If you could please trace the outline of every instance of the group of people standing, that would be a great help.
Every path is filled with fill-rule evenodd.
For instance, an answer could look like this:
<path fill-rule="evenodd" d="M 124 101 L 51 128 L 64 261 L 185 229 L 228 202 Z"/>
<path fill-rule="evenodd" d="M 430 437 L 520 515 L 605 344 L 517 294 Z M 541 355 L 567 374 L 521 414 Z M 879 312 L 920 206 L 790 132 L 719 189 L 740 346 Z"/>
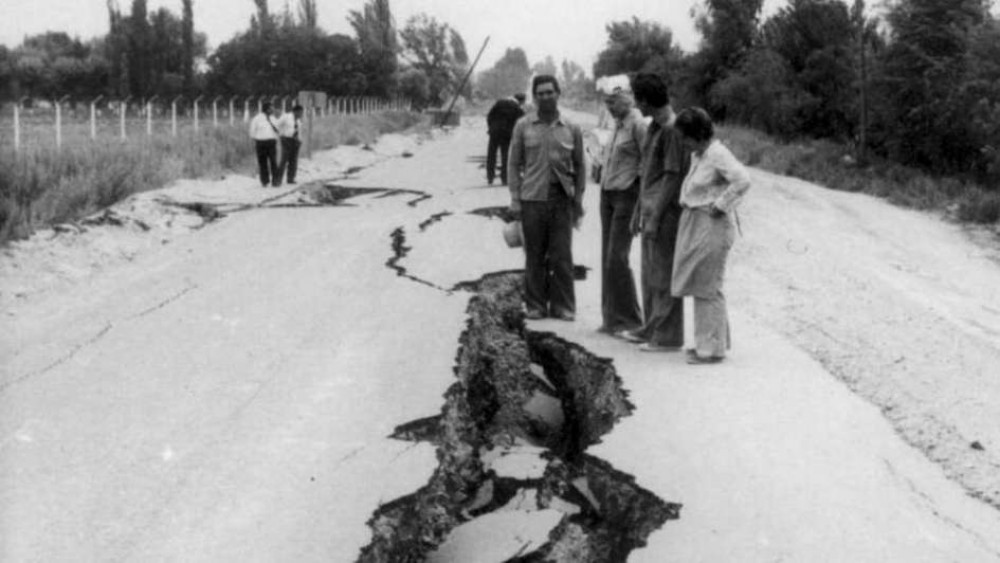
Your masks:
<path fill-rule="evenodd" d="M 261 105 L 260 112 L 250 121 L 249 134 L 254 142 L 258 165 L 259 177 L 262 187 L 280 187 L 284 176 L 288 184 L 295 184 L 299 149 L 302 142 L 300 137 L 303 106 L 298 104 L 294 105 L 291 112 L 284 112 L 280 117 L 274 118 L 271 102 L 265 102 Z M 280 162 L 278 158 L 278 147 L 280 141 L 281 151 Z"/>
<path fill-rule="evenodd" d="M 710 364 L 722 362 L 730 345 L 728 314 L 722 289 L 727 257 L 737 230 L 736 206 L 750 186 L 748 171 L 714 135 L 713 121 L 702 108 L 689 108 L 674 114 L 666 83 L 656 74 L 639 74 L 630 80 L 623 76 L 607 83 L 604 102 L 616 125 L 597 167 L 601 192 L 602 326 L 597 330 L 639 344 L 641 350 L 651 352 L 682 351 L 684 344 L 684 296 L 694 298 L 695 344 L 686 351 L 689 364 Z M 507 171 L 513 215 L 522 221 L 525 257 L 525 313 L 528 319 L 553 318 L 572 321 L 576 316 L 571 245 L 573 227 L 582 219 L 586 172 L 582 129 L 559 114 L 559 84 L 555 77 L 541 74 L 532 80 L 532 92 L 538 113 L 520 119 L 512 131 Z M 641 237 L 641 302 L 629 261 L 633 237 Z"/>

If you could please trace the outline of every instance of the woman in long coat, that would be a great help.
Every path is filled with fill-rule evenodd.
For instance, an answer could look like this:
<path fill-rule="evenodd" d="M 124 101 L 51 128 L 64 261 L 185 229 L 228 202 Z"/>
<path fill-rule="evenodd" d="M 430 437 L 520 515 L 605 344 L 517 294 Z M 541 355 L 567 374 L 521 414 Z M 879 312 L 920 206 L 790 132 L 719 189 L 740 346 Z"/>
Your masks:
<path fill-rule="evenodd" d="M 691 296 L 694 300 L 695 349 L 688 349 L 687 362 L 694 364 L 721 363 L 730 345 L 729 323 L 725 297 L 722 291 L 727 258 L 735 238 L 736 206 L 750 186 L 749 174 L 744 166 L 721 142 L 714 138 L 714 126 L 707 112 L 700 108 L 687 108 L 677 115 L 675 126 L 692 152 L 691 165 L 681 189 L 680 201 L 683 211 L 680 221 L 672 280 L 672 291 L 675 296 Z"/>

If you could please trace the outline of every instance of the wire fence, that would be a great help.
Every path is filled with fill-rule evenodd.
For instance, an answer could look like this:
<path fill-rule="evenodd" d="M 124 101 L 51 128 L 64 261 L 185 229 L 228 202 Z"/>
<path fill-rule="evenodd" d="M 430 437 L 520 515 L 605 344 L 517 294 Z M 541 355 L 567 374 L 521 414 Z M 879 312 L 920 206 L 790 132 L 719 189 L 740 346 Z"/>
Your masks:
<path fill-rule="evenodd" d="M 144 100 L 96 98 L 84 101 L 64 97 L 56 100 L 19 100 L 0 114 L 0 147 L 11 147 L 16 154 L 33 147 L 61 149 L 65 145 L 112 140 L 131 141 L 158 136 L 179 136 L 209 128 L 244 127 L 266 101 L 282 111 L 290 111 L 298 99 L 294 96 L 261 95 L 257 96 L 231 96 L 161 99 L 156 96 Z M 351 115 L 370 114 L 392 111 L 412 111 L 412 102 L 404 98 L 389 99 L 359 96 L 345 97 L 327 97 L 323 105 L 306 107 L 311 116 Z"/>

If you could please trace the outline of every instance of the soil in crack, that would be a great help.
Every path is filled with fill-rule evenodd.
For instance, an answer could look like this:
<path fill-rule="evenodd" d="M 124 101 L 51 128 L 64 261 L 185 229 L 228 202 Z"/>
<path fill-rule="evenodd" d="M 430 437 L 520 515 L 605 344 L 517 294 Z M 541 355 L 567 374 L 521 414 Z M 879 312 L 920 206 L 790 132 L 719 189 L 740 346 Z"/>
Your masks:
<path fill-rule="evenodd" d="M 527 331 L 521 310 L 521 275 L 508 274 L 483 277 L 468 307 L 468 326 L 461 337 L 455 368 L 457 380 L 446 393 L 442 414 L 400 426 L 393 437 L 434 443 L 440 463 L 429 482 L 417 492 L 380 507 L 369 521 L 374 538 L 360 553 L 359 562 L 483 560 L 488 552 L 498 561 L 621 562 L 668 520 L 679 518 L 680 505 L 664 501 L 637 485 L 633 478 L 585 452 L 633 409 L 610 361 L 550 334 Z"/>

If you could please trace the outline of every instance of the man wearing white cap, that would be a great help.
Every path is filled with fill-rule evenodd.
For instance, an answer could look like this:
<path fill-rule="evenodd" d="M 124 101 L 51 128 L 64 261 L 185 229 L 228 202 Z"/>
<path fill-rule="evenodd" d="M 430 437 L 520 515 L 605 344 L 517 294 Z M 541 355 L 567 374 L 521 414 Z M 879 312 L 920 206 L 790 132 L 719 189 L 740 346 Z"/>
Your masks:
<path fill-rule="evenodd" d="M 634 109 L 628 77 L 623 75 L 602 78 L 599 85 L 607 109 L 614 121 L 614 131 L 602 158 L 600 213 L 602 232 L 601 260 L 602 278 L 602 324 L 598 331 L 609 334 L 635 329 L 643 325 L 632 271 L 629 262 L 633 236 L 630 226 L 639 194 L 641 149 L 646 138 L 646 126 L 638 110 Z"/>

